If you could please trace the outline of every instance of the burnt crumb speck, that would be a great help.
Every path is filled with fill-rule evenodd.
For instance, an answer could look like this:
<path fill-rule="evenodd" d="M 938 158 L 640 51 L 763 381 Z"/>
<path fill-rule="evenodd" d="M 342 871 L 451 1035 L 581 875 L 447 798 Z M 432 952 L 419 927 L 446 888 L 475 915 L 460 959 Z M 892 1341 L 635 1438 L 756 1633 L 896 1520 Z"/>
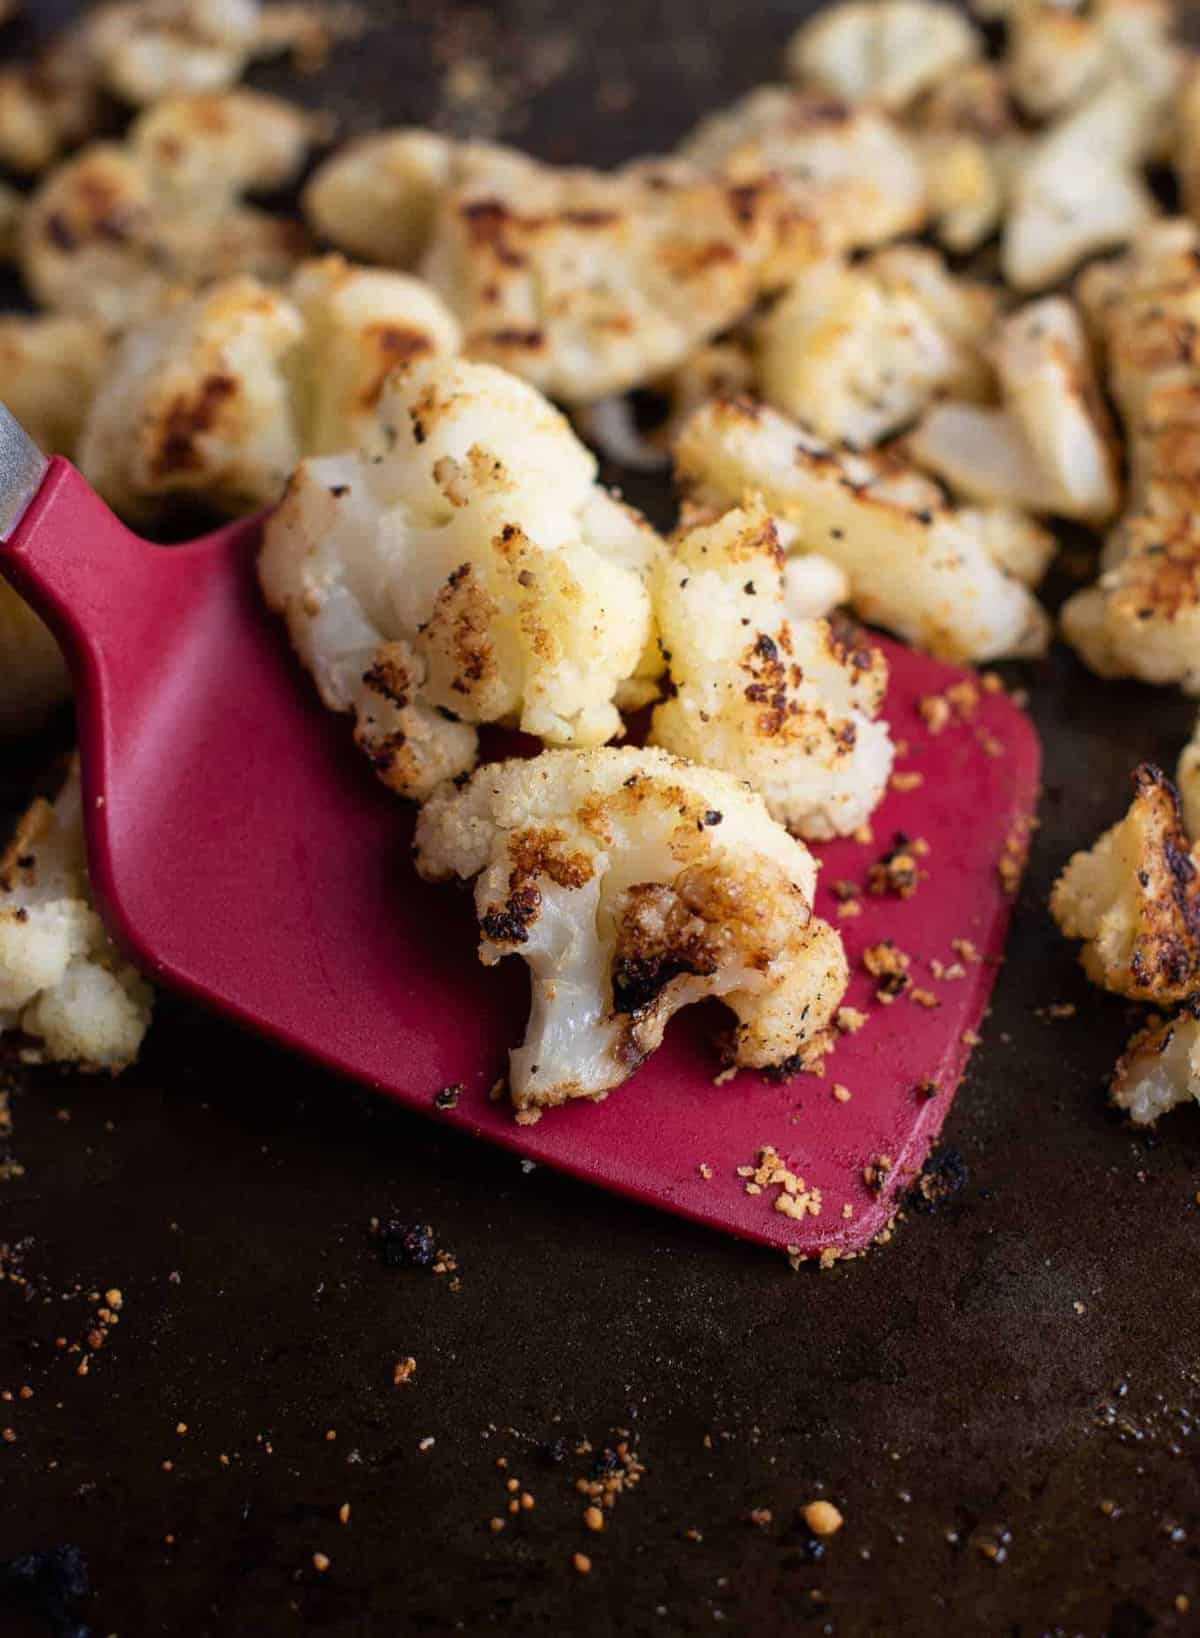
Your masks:
<path fill-rule="evenodd" d="M 936 1082 L 931 1079 L 925 1079 L 918 1083 L 915 1089 L 915 1095 L 919 1101 L 931 1101 L 937 1097 L 939 1089 Z"/>
<path fill-rule="evenodd" d="M 723 820 L 723 814 L 718 810 L 710 810 L 705 811 L 704 820 L 705 827 L 713 827 L 719 825 Z"/>
<path fill-rule="evenodd" d="M 380 1233 L 380 1254 L 385 1265 L 394 1268 L 427 1268 L 433 1264 L 436 1254 L 436 1245 L 432 1227 L 427 1224 L 403 1224 L 393 1219 L 384 1224 Z"/>
<path fill-rule="evenodd" d="M 70 1614 L 70 1604 L 89 1593 L 89 1579 L 86 1561 L 80 1548 L 69 1543 L 20 1555 L 0 1564 L 0 1606 L 39 1618 L 59 1638 L 90 1638 L 91 1629 Z"/>
<path fill-rule="evenodd" d="M 969 1179 L 969 1172 L 961 1153 L 955 1148 L 947 1146 L 929 1155 L 908 1198 L 908 1205 L 918 1212 L 933 1213 L 962 1191 Z"/>
<path fill-rule="evenodd" d="M 460 1097 L 465 1088 L 463 1083 L 454 1083 L 441 1088 L 434 1096 L 434 1106 L 440 1110 L 453 1110 L 457 1105 Z"/>

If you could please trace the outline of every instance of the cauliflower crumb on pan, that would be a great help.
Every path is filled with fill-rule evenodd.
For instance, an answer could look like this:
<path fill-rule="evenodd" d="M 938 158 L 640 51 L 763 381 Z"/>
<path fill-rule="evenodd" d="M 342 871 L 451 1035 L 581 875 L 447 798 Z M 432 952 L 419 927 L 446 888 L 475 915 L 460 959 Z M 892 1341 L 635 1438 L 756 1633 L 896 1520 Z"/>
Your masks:
<path fill-rule="evenodd" d="M 964 14 L 937 0 L 848 0 L 844 3 L 821 9 L 794 34 L 786 51 L 789 75 L 798 82 L 854 102 L 873 101 L 888 109 L 900 109 L 979 53 L 982 39 Z"/>
<path fill-rule="evenodd" d="M 772 307 L 757 331 L 757 362 L 761 394 L 769 403 L 807 424 L 824 439 L 861 449 L 872 446 L 909 423 L 942 391 L 973 397 L 987 388 L 988 372 L 980 355 L 998 303 L 995 292 L 980 284 L 954 279 L 934 251 L 897 246 L 853 265 L 837 258 L 806 269 Z"/>
<path fill-rule="evenodd" d="M 662 543 L 643 518 L 595 484 L 596 462 L 562 417 L 531 385 L 491 365 L 436 359 L 402 369 L 386 387 L 379 412 L 380 448 L 303 462 L 264 532 L 259 574 L 268 601 L 287 621 L 292 640 L 328 708 L 356 715 L 356 736 L 385 783 L 405 796 L 424 797 L 441 780 L 471 769 L 476 759 L 475 723 L 507 722 L 550 743 L 596 745 L 623 731 L 617 703 L 646 703 L 648 680 L 657 670 L 647 578 Z"/>
<path fill-rule="evenodd" d="M 812 914 L 816 867 L 808 850 L 771 819 L 761 799 L 728 774 L 692 765 L 657 749 L 559 751 L 482 767 L 464 787 L 444 786 L 421 809 L 414 844 L 418 872 L 429 880 L 474 879 L 482 961 L 490 966 L 509 953 L 521 955 L 531 969 L 532 1005 L 525 1041 L 511 1054 L 510 1087 L 519 1122 L 535 1121 L 545 1109 L 575 1098 L 601 1096 L 627 1079 L 660 1044 L 668 1019 L 682 1006 L 714 995 L 736 1015 L 731 1061 L 749 1067 L 786 1071 L 816 1062 L 828 1046 L 832 1021 L 849 979 L 839 934 Z"/>
<path fill-rule="evenodd" d="M 1195 990 L 1200 979 L 1200 874 L 1181 823 L 1178 793 L 1160 769 L 1146 762 L 1135 771 L 1135 796 L 1126 817 L 1105 832 L 1091 849 L 1074 854 L 1055 884 L 1050 899 L 1051 912 L 1065 936 L 1083 940 L 1082 964 L 1092 982 L 1132 1000 L 1174 1005 Z"/>
<path fill-rule="evenodd" d="M 1152 1020 L 1131 1038 L 1116 1065 L 1110 1085 L 1110 1096 L 1115 1106 L 1125 1111 L 1136 1125 L 1152 1125 L 1163 1114 L 1194 1099 L 1200 1101 L 1200 997 L 1191 996 L 1171 1018 Z"/>
<path fill-rule="evenodd" d="M 751 400 L 718 400 L 698 410 L 682 433 L 675 450 L 678 478 L 697 501 L 722 506 L 737 505 L 756 495 L 796 532 L 788 547 L 819 552 L 841 566 L 850 581 L 850 599 L 857 614 L 944 658 L 978 660 L 1043 652 L 1048 636 L 1047 618 L 1026 587 L 996 561 L 978 514 L 950 507 L 938 485 L 890 456 L 855 454 L 830 447 L 797 422 Z"/>
<path fill-rule="evenodd" d="M 996 370 L 1002 401 L 1000 407 L 948 401 L 931 408 L 906 444 L 911 454 L 960 494 L 978 502 L 1010 505 L 1100 523 L 1113 516 L 1119 500 L 1119 455 L 1111 423 L 1094 375 L 1088 339 L 1076 310 L 1066 298 L 1052 297 L 1029 303 L 1001 323 L 989 353 Z"/>
<path fill-rule="evenodd" d="M 744 779 L 762 795 L 772 816 L 794 833 L 812 840 L 850 834 L 867 820 L 885 792 L 894 753 L 886 723 L 878 720 L 887 686 L 887 661 L 863 636 L 835 629 L 826 619 L 788 620 L 785 609 L 784 556 L 770 515 L 761 508 L 731 511 L 717 521 L 682 532 L 658 562 L 653 581 L 654 611 L 669 671 L 668 698 L 654 710 L 650 737 L 654 744 Z"/>
<path fill-rule="evenodd" d="M 150 1021 L 153 994 L 149 986 L 114 948 L 91 904 L 86 868 L 78 768 L 73 767 L 54 805 L 39 799 L 25 814 L 0 862 L 0 1036 L 14 1030 L 31 1039 L 30 1054 L 44 1061 L 65 1063 L 96 1071 L 118 1072 L 135 1060 Z"/>

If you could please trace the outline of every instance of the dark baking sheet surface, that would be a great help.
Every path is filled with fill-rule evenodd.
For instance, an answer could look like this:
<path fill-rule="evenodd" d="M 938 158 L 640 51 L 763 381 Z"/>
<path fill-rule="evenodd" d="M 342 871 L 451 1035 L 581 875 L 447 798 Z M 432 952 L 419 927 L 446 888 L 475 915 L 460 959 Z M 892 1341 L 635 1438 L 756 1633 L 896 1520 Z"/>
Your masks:
<path fill-rule="evenodd" d="M 12 1152 L 25 1174 L 0 1185 L 0 1233 L 26 1282 L 0 1285 L 0 1391 L 35 1393 L 0 1405 L 16 1442 L 0 1444 L 0 1558 L 68 1541 L 85 1549 L 94 1593 L 78 1610 L 100 1638 L 269 1638 L 306 1631 L 342 1638 L 423 1633 L 738 1633 L 1136 1635 L 1194 1631 L 1200 1604 L 1199 1110 L 1172 1116 L 1157 1139 L 1131 1134 L 1106 1110 L 1102 1081 L 1130 1024 L 1126 1007 L 1089 989 L 1043 909 L 1058 864 L 1124 810 L 1129 768 L 1144 755 L 1172 766 L 1193 708 L 1172 696 L 1094 681 L 1062 652 L 1010 676 L 1028 687 L 1047 756 L 1042 820 L 992 1015 L 945 1134 L 970 1176 L 936 1215 L 909 1214 L 888 1247 L 832 1272 L 791 1274 L 781 1259 L 600 1195 L 433 1128 L 164 1000 L 144 1064 L 122 1083 L 89 1085 L 42 1073 L 15 1092 Z M 519 141 L 548 157 L 606 163 L 670 144 L 704 110 L 779 71 L 783 41 L 806 8 L 758 1 L 580 7 L 553 0 L 478 8 L 431 3 L 369 7 L 380 27 L 304 82 L 273 68 L 259 82 L 340 109 L 350 125 L 434 119 Z M 593 1458 L 545 1464 L 544 1441 L 609 1443 L 626 1427 L 647 1469 L 599 1537 L 586 1534 L 574 1482 Z M 384 1267 L 367 1233 L 370 1217 L 432 1223 L 460 1278 Z M 97 1290 L 123 1291 L 121 1323 L 82 1378 L 55 1338 L 84 1339 Z M 819 1493 L 837 1500 L 847 1524 L 816 1562 L 797 1510 Z M 0 781 L 10 810 L 52 748 L 49 737 L 24 758 L 6 751 Z M 536 1496 L 536 1508 L 494 1537 L 510 1473 Z M 46 1630 L 0 1608 L 3 1638 Z M 393 1387 L 395 1360 L 416 1357 L 414 1382 Z M 666 519 L 664 492 L 626 486 Z M 1038 1016 L 1051 1003 L 1076 1003 L 1074 1018 Z M 30 1 L 39 23 L 69 8 Z M 591 1554 L 590 1577 L 571 1570 L 575 1550 Z M 745 1522 L 752 1508 L 770 1508 L 769 1527 Z"/>

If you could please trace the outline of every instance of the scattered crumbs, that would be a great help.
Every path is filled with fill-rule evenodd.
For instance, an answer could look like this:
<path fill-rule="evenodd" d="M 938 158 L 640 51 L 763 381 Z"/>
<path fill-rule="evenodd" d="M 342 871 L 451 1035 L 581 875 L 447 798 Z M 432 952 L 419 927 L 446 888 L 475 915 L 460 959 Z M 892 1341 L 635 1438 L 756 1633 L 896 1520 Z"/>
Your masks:
<path fill-rule="evenodd" d="M 848 1220 L 852 1218 L 854 1214 L 854 1208 L 852 1203 L 848 1201 L 843 1204 L 841 1216 L 844 1220 Z"/>
<path fill-rule="evenodd" d="M 684 1539 L 698 1544 L 703 1542 L 703 1535 L 701 1531 L 694 1527 L 689 1527 L 682 1532 Z"/>
<path fill-rule="evenodd" d="M 583 1522 L 590 1531 L 597 1532 L 603 1531 L 605 1524 L 604 1515 L 600 1508 L 593 1503 L 584 1510 L 583 1516 Z"/>
<path fill-rule="evenodd" d="M 435 1093 L 433 1101 L 436 1108 L 440 1110 L 451 1110 L 457 1107 L 460 1096 L 465 1090 L 465 1084 L 460 1082 L 445 1086 Z"/>
<path fill-rule="evenodd" d="M 748 1521 L 757 1528 L 764 1529 L 768 1528 L 773 1522 L 773 1514 L 771 1508 L 760 1507 L 749 1510 Z"/>
<path fill-rule="evenodd" d="M 708 1164 L 703 1162 L 698 1165 L 697 1169 L 700 1177 L 706 1181 L 711 1180 L 713 1173 L 713 1168 Z"/>
<path fill-rule="evenodd" d="M 852 880 L 844 879 L 838 879 L 831 884 L 831 892 L 837 902 L 842 903 L 856 899 L 861 895 L 862 890 L 860 886 Z"/>
<path fill-rule="evenodd" d="M 723 1086 L 733 1081 L 739 1072 L 738 1066 L 732 1065 L 721 1070 L 718 1074 L 714 1076 L 712 1084 L 716 1086 Z"/>
<path fill-rule="evenodd" d="M 920 788 L 924 782 L 924 773 L 912 769 L 911 771 L 897 771 L 892 774 L 890 782 L 892 788 L 899 792 L 908 792 Z"/>
<path fill-rule="evenodd" d="M 985 693 L 996 694 L 1004 691 L 1003 679 L 995 671 L 989 671 L 982 674 L 980 678 L 980 683 Z"/>
<path fill-rule="evenodd" d="M 336 1429 L 331 1428 L 326 1430 L 324 1437 L 326 1442 L 332 1442 L 336 1441 L 337 1435 Z"/>
<path fill-rule="evenodd" d="M 967 938 L 953 938 L 951 942 L 951 947 L 956 956 L 967 965 L 977 964 L 981 960 L 974 942 Z"/>
<path fill-rule="evenodd" d="M 894 1164 L 892 1158 L 886 1154 L 879 1154 L 872 1157 L 863 1168 L 862 1174 L 863 1180 L 867 1187 L 877 1194 L 882 1192 Z"/>
<path fill-rule="evenodd" d="M 929 1010 L 938 1008 L 941 1004 L 940 1000 L 935 993 L 927 989 L 913 986 L 909 991 L 909 997 L 913 1003 Z"/>
<path fill-rule="evenodd" d="M 869 822 L 863 822 L 852 834 L 852 839 L 860 845 L 871 845 L 874 840 L 874 832 Z"/>
<path fill-rule="evenodd" d="M 805 1523 L 814 1535 L 822 1538 L 834 1535 L 842 1526 L 844 1522 L 842 1514 L 832 1503 L 824 1499 L 816 1499 L 803 1508 L 802 1513 Z"/>
<path fill-rule="evenodd" d="M 842 902 L 838 905 L 836 913 L 839 919 L 852 919 L 861 916 L 863 909 L 861 902 L 855 899 Z"/>
<path fill-rule="evenodd" d="M 904 832 L 895 832 L 891 845 L 868 870 L 867 891 L 874 896 L 893 896 L 906 899 L 914 896 L 921 880 L 927 875 L 918 865 L 916 852 Z"/>
<path fill-rule="evenodd" d="M 1173 1602 L 1176 1612 L 1182 1615 L 1186 1615 L 1190 1609 L 1190 1600 L 1186 1594 L 1181 1593 L 1176 1595 Z"/>
<path fill-rule="evenodd" d="M 1077 1009 L 1075 1003 L 1053 1003 L 1044 1008 L 1044 1016 L 1054 1020 L 1063 1020 L 1075 1017 Z"/>
<path fill-rule="evenodd" d="M 962 1032 L 960 1039 L 963 1045 L 973 1048 L 979 1044 L 981 1039 L 980 1035 L 974 1029 L 967 1029 Z"/>
<path fill-rule="evenodd" d="M 1086 1306 L 1082 1301 L 1076 1300 L 1072 1305 L 1075 1313 L 1080 1316 L 1085 1315 L 1087 1311 Z"/>
<path fill-rule="evenodd" d="M 995 759 L 1005 756 L 1005 748 L 1003 742 L 986 730 L 978 727 L 975 732 L 975 738 L 986 756 Z"/>
<path fill-rule="evenodd" d="M 832 1089 L 832 1094 L 835 1100 L 841 1103 L 848 1103 L 851 1099 L 852 1095 L 850 1089 L 841 1083 L 835 1083 Z"/>
<path fill-rule="evenodd" d="M 503 1531 L 506 1526 L 506 1521 L 503 1517 L 497 1516 L 493 1516 L 489 1521 L 489 1529 L 493 1534 L 497 1534 Z"/>
<path fill-rule="evenodd" d="M 394 1366 L 393 1373 L 393 1385 L 398 1387 L 411 1383 L 417 1368 L 415 1358 L 408 1356 L 397 1361 Z"/>
<path fill-rule="evenodd" d="M 177 1435 L 183 1435 L 187 1433 L 188 1427 L 186 1423 L 181 1421 L 176 1424 L 175 1431 Z"/>
<path fill-rule="evenodd" d="M 340 1524 L 344 1526 L 348 1524 L 351 1516 L 351 1506 L 349 1502 L 343 1502 L 339 1508 L 337 1516 Z"/>
<path fill-rule="evenodd" d="M 327 1554 L 318 1551 L 313 1553 L 312 1558 L 312 1564 L 317 1573 L 322 1574 L 326 1573 L 331 1567 L 331 1560 Z"/>
<path fill-rule="evenodd" d="M 932 735 L 939 735 L 950 721 L 952 714 L 949 703 L 940 694 L 920 697 L 916 708 Z"/>
<path fill-rule="evenodd" d="M 418 1445 L 418 1449 L 422 1451 L 426 1451 L 435 1445 L 435 1436 L 426 1436 L 419 1441 Z"/>
<path fill-rule="evenodd" d="M 797 1273 L 805 1259 L 805 1254 L 800 1246 L 788 1245 L 785 1249 L 785 1256 L 792 1271 Z"/>
<path fill-rule="evenodd" d="M 737 1175 L 745 1180 L 744 1186 L 746 1194 L 759 1195 L 767 1188 L 777 1187 L 780 1191 L 773 1201 L 773 1209 L 794 1219 L 801 1219 L 808 1215 L 820 1216 L 822 1207 L 821 1192 L 818 1188 L 808 1189 L 804 1180 L 788 1167 L 772 1144 L 760 1148 L 756 1165 L 737 1167 Z"/>
<path fill-rule="evenodd" d="M 1003 891 L 1010 896 L 1015 895 L 1024 872 L 1033 822 L 1027 817 L 1022 815 L 1015 820 L 1005 839 L 996 867 Z"/>
<path fill-rule="evenodd" d="M 836 1027 L 842 1034 L 855 1034 L 864 1027 L 868 1020 L 868 1014 L 849 1006 L 841 1006 L 837 1011 L 835 1018 Z"/>
<path fill-rule="evenodd" d="M 862 956 L 862 963 L 867 972 L 881 981 L 875 997 L 884 1004 L 889 1004 L 912 984 L 909 974 L 911 958 L 888 939 L 865 949 Z"/>
<path fill-rule="evenodd" d="M 826 1247 L 820 1253 L 818 1259 L 818 1266 L 821 1271 L 829 1271 L 841 1258 L 842 1254 L 837 1247 Z"/>
<path fill-rule="evenodd" d="M 581 1552 L 575 1552 L 572 1556 L 572 1565 L 575 1571 L 581 1575 L 590 1573 L 592 1566 L 592 1562 L 589 1556 Z"/>

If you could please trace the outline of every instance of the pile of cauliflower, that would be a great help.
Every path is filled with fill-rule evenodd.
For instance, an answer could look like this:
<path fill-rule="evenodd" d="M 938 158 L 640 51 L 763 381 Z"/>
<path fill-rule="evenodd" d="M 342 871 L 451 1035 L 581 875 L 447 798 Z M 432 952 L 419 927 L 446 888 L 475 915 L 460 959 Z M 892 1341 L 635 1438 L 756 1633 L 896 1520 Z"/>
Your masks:
<path fill-rule="evenodd" d="M 267 506 L 260 583 L 318 691 L 390 790 L 421 805 L 415 855 L 423 875 L 474 881 L 484 962 L 519 953 L 532 969 L 534 1009 L 510 1079 L 521 1119 L 573 1096 L 602 1096 L 633 1072 L 682 1003 L 718 994 L 734 1013 L 730 1062 L 781 1070 L 818 1063 L 847 977 L 838 935 L 812 916 L 815 864 L 805 844 L 860 832 L 887 790 L 895 752 L 884 715 L 888 666 L 851 615 L 937 656 L 971 664 L 1042 655 L 1054 628 L 1037 592 L 1056 554 L 1055 519 L 1106 533 L 1097 581 L 1067 600 L 1061 632 L 1093 671 L 1200 690 L 1200 499 L 1192 401 L 1200 390 L 1200 67 L 1176 40 L 1169 0 L 988 0 L 1002 45 L 944 0 L 842 0 L 798 28 L 772 82 L 701 118 L 675 149 L 605 173 L 412 126 L 378 130 L 338 145 L 326 119 L 239 83 L 256 57 L 306 44 L 296 9 L 248 0 L 111 0 L 51 42 L 36 61 L 0 70 L 0 164 L 27 181 L 0 189 L 0 253 L 16 265 L 35 310 L 0 315 L 5 401 L 45 449 L 69 455 L 122 517 L 153 530 L 183 504 L 229 517 Z M 1183 819 L 1164 776 L 1142 768 L 1130 818 L 1066 871 L 1052 907 L 1099 984 L 1182 1010 L 1167 1048 L 1138 1045 L 1119 1070 L 1117 1096 L 1142 1119 L 1199 1054 L 1188 836 L 1200 825 L 1200 747 L 1182 760 Z M 0 581 L 0 732 L 31 732 L 70 690 L 47 630 Z M 672 467 L 682 504 L 666 535 L 604 486 L 586 437 L 629 467 Z M 129 1055 L 83 1046 L 46 1027 L 43 1051 L 112 1067 Z M 1162 214 L 1148 172 L 1174 167 L 1184 215 Z M 28 997 L 6 1020 L 32 1038 L 53 1004 Z M 498 729 L 527 735 L 528 760 L 490 761 Z M 962 259 L 995 239 L 997 277 L 961 272 Z M 298 216 L 260 202 L 300 184 Z M 1158 1091 L 1130 1093 L 1152 1051 Z M 104 123 L 114 98 L 130 112 L 122 129 Z"/>

